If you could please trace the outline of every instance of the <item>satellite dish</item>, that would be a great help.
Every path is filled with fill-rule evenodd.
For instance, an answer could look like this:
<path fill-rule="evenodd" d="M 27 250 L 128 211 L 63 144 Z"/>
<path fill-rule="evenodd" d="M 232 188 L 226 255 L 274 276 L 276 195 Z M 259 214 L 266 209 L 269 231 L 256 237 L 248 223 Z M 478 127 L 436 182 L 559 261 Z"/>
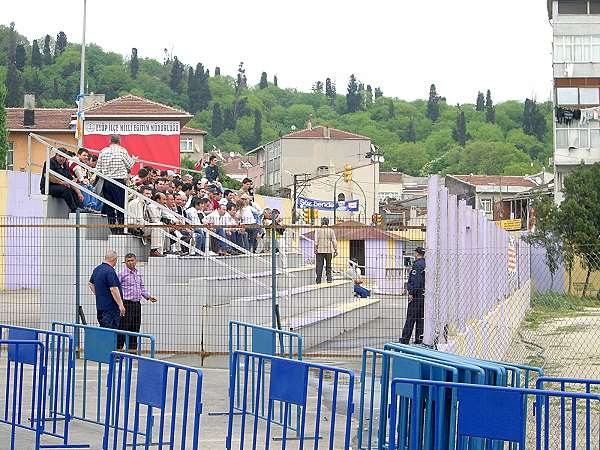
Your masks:
<path fill-rule="evenodd" d="M 295 131 L 296 130 L 296 126 L 294 125 L 292 125 L 291 128 L 292 131 Z"/>
<path fill-rule="evenodd" d="M 230 158 L 234 158 L 235 156 L 235 152 L 232 151 L 230 152 L 229 153 Z"/>

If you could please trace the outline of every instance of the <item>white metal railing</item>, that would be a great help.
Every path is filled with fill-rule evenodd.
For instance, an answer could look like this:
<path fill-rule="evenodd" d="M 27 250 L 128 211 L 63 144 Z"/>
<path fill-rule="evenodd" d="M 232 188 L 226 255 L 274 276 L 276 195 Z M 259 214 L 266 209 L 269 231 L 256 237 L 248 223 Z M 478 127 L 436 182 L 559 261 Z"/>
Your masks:
<path fill-rule="evenodd" d="M 31 133 L 30 136 L 46 146 L 46 187 L 45 192 L 49 192 L 49 173 L 61 180 L 87 193 L 93 197 L 105 203 L 118 210 L 126 215 L 127 213 L 123 207 L 116 205 L 94 192 L 65 177 L 50 169 L 49 158 L 51 147 L 55 154 L 59 154 L 66 158 L 70 158 L 70 156 L 54 147 L 44 140 L 41 136 Z M 79 165 L 90 172 L 95 174 L 103 179 L 123 188 L 125 191 L 130 193 L 137 197 L 141 197 L 148 203 L 153 204 L 162 210 L 182 220 L 186 224 L 197 228 L 186 217 L 182 216 L 163 205 L 145 197 L 141 194 L 125 185 L 114 180 L 95 169 L 83 163 L 78 162 Z M 217 264 L 230 270 L 239 276 L 247 279 L 251 282 L 265 288 L 269 288 L 268 286 L 250 276 L 246 273 L 231 266 L 209 254 L 209 248 L 205 246 L 204 256 Z M 227 245 L 246 251 L 229 240 L 223 238 L 208 228 L 204 228 L 206 235 L 227 243 Z M 167 236 L 192 251 L 197 252 L 198 250 L 180 239 L 176 236 L 172 235 L 164 230 L 160 230 Z M 144 220 L 144 225 L 151 225 L 153 224 Z"/>

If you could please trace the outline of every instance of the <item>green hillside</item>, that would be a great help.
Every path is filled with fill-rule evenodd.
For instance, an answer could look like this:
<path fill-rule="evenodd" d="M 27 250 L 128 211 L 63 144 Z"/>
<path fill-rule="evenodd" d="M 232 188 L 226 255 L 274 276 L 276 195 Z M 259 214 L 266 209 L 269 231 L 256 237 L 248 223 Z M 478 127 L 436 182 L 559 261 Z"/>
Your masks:
<path fill-rule="evenodd" d="M 188 65 L 174 56 L 163 62 L 143 57 L 143 49 L 126 58 L 92 44 L 86 49 L 87 91 L 106 94 L 107 100 L 129 93 L 188 110 L 196 115 L 188 125 L 208 130 L 207 149 L 214 145 L 226 151 L 245 151 L 295 129 L 303 129 L 310 115 L 314 124 L 324 124 L 368 136 L 385 152 L 387 170 L 393 167 L 413 175 L 433 173 L 466 173 L 520 175 L 533 173 L 548 165 L 548 159 L 552 154 L 552 104 L 529 101 L 511 101 L 493 104 L 493 91 L 486 96 L 487 86 L 474 87 L 472 104 L 451 106 L 427 79 L 423 81 L 424 99 L 410 102 L 384 96 L 385 87 L 378 88 L 377 80 L 359 80 L 351 75 L 347 83 L 335 85 L 324 74 L 323 80 L 315 81 L 311 93 L 279 88 L 274 74 L 263 74 L 260 80 L 247 80 L 243 63 L 234 75 L 221 74 L 218 68 L 206 68 L 200 63 Z M 73 107 L 79 88 L 80 45 L 69 42 L 64 34 L 53 37 L 48 36 L 32 41 L 5 26 L 0 26 L 0 77 L 7 86 L 6 106 L 22 106 L 22 92 L 35 92 L 39 107 Z M 430 74 L 432 80 L 443 75 Z"/>

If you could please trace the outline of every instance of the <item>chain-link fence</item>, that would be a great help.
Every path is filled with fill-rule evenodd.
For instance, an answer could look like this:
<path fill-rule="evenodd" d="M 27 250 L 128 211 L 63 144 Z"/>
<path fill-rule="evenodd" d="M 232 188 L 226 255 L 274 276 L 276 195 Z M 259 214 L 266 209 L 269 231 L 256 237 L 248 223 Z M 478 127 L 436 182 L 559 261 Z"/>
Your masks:
<path fill-rule="evenodd" d="M 417 246 L 425 246 L 426 278 L 424 314 L 425 342 L 456 353 L 542 366 L 549 375 L 600 378 L 600 351 L 598 331 L 600 323 L 600 274 L 589 261 L 600 261 L 600 249 L 588 252 L 585 260 L 578 257 L 550 272 L 543 249 L 533 248 L 516 238 L 505 246 L 472 247 L 469 251 L 430 249 L 426 237 L 425 224 L 396 228 L 348 222 L 329 227 L 337 239 L 334 247 L 315 249 L 315 241 L 322 239 L 324 227 L 309 225 L 279 225 L 273 228 L 256 228 L 250 231 L 251 254 L 236 255 L 233 247 L 229 256 L 219 256 L 218 243 L 208 243 L 213 252 L 190 254 L 179 243 L 165 244 L 166 257 L 149 256 L 149 242 L 130 234 L 113 234 L 100 216 L 81 214 L 79 226 L 62 219 L 19 218 L 7 217 L 0 222 L 0 315 L 5 323 L 48 328 L 52 321 L 81 322 L 97 325 L 95 299 L 88 286 L 90 274 L 110 248 L 119 254 L 116 272 L 125 272 L 124 255 L 131 252 L 137 255 L 137 267 L 150 294 L 159 300 L 155 303 L 142 300 L 142 331 L 156 335 L 159 353 L 188 353 L 208 357 L 227 353 L 227 325 L 231 319 L 301 332 L 306 356 L 359 358 L 363 346 L 381 347 L 385 342 L 399 341 L 411 298 L 406 288 Z M 224 228 L 226 238 L 244 245 L 248 230 Z M 328 257 L 318 253 L 331 254 L 331 273 L 327 269 Z M 319 279 L 316 268 L 322 266 L 322 274 Z M 442 261 L 449 270 L 440 272 Z M 164 230 L 174 233 L 173 226 Z"/>

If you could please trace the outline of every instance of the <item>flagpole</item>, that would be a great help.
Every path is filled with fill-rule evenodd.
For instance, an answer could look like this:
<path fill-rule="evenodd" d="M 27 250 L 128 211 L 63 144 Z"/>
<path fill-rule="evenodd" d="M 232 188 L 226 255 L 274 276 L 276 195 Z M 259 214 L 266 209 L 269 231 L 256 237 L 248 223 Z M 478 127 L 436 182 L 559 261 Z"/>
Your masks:
<path fill-rule="evenodd" d="M 80 87 L 79 91 L 78 100 L 77 126 L 78 138 L 78 146 L 83 147 L 83 119 L 82 115 L 84 107 L 85 87 L 85 58 L 86 36 L 86 20 L 87 0 L 83 0 L 83 31 L 81 49 Z"/>

